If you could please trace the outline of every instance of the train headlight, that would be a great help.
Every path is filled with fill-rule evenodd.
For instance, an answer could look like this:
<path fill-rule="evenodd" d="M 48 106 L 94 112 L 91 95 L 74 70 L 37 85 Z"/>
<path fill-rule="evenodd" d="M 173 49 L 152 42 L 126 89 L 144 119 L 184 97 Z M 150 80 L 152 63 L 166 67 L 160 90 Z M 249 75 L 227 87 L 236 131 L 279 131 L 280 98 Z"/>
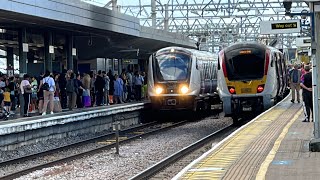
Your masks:
<path fill-rule="evenodd" d="M 182 94 L 186 94 L 189 90 L 187 86 L 182 86 L 180 90 Z"/>
<path fill-rule="evenodd" d="M 161 87 L 156 87 L 155 89 L 155 93 L 158 95 L 162 93 L 163 92 L 163 88 Z"/>

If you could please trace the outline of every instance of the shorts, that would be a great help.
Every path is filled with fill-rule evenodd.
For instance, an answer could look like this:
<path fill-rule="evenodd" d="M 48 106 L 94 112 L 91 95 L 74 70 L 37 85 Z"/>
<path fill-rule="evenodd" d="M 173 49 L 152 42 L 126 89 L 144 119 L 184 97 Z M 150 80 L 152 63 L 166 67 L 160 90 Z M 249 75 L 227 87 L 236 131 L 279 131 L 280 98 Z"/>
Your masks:
<path fill-rule="evenodd" d="M 11 106 L 11 102 L 4 102 L 4 106 Z"/>
<path fill-rule="evenodd" d="M 32 99 L 37 99 L 37 94 L 33 94 L 31 95 Z"/>

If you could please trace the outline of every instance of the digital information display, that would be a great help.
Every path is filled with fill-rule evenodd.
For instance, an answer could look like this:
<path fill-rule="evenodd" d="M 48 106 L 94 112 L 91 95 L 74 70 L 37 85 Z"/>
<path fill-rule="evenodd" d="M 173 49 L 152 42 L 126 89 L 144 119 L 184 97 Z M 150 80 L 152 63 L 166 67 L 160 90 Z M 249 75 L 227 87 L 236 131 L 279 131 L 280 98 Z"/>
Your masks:
<path fill-rule="evenodd" d="M 294 23 L 277 23 L 271 24 L 271 28 L 274 29 L 284 29 L 297 28 L 298 26 L 297 22 L 292 22 Z"/>
<path fill-rule="evenodd" d="M 260 21 L 260 34 L 280 34 L 295 33 L 299 33 L 301 30 L 301 24 L 300 20 L 284 20 L 282 21 Z"/>

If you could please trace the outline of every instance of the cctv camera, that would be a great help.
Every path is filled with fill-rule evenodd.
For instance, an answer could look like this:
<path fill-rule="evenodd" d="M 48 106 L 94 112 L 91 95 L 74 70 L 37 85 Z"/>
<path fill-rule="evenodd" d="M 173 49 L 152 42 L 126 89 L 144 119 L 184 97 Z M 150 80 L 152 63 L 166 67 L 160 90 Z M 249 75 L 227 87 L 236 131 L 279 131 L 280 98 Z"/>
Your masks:
<path fill-rule="evenodd" d="M 290 13 L 291 11 L 292 4 L 292 0 L 283 0 L 283 4 L 285 9 L 286 14 Z"/>

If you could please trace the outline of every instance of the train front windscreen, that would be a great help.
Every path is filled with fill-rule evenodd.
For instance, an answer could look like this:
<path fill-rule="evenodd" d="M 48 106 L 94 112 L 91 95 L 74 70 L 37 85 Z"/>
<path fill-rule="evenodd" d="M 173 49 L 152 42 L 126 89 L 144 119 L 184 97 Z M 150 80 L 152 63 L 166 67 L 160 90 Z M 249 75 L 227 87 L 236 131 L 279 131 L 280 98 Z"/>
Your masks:
<path fill-rule="evenodd" d="M 183 53 L 175 52 L 177 53 L 173 53 L 167 52 L 169 53 L 162 53 L 156 56 L 154 61 L 155 65 L 155 76 L 156 74 L 158 80 L 163 81 L 180 81 L 187 80 L 189 67 L 191 63 L 191 56 Z"/>
<path fill-rule="evenodd" d="M 263 78 L 264 74 L 265 55 L 265 51 L 263 51 L 255 49 L 237 49 L 229 52 L 225 54 L 225 61 L 227 72 L 228 78 L 230 81 L 235 80 L 246 80 L 259 79 Z"/>

